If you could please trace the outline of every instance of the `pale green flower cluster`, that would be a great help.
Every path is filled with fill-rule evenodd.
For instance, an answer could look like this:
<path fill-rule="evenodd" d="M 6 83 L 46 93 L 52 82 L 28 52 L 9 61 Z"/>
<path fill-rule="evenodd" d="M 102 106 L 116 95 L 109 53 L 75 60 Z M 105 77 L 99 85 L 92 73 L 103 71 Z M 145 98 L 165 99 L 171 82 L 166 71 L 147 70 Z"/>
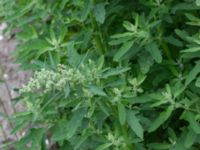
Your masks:
<path fill-rule="evenodd" d="M 46 93 L 54 89 L 59 91 L 63 90 L 66 85 L 67 84 L 68 84 L 73 87 L 74 85 L 83 84 L 87 82 L 90 82 L 95 79 L 91 77 L 91 72 L 90 74 L 87 70 L 87 74 L 81 72 L 80 70 L 68 67 L 63 65 L 59 65 L 57 69 L 57 71 L 55 71 L 43 69 L 40 71 L 38 71 L 35 73 L 33 78 L 31 78 L 27 85 L 23 86 L 21 90 L 20 89 L 20 93 L 35 92 L 39 92 Z"/>

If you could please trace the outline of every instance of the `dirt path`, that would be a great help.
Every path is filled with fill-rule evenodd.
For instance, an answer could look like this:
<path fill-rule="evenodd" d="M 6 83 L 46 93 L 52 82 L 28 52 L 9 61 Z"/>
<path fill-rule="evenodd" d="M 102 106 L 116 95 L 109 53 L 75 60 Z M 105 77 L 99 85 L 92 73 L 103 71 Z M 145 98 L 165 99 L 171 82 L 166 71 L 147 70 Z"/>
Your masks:
<path fill-rule="evenodd" d="M 13 39 L 5 39 L 2 35 L 2 31 L 5 27 L 5 24 L 1 24 L 0 27 L 0 79 L 5 81 L 0 83 L 0 113 L 6 113 L 10 116 L 14 111 L 20 111 L 23 107 L 19 104 L 14 107 L 12 104 L 11 99 L 17 96 L 17 94 L 13 89 L 21 87 L 23 83 L 27 81 L 27 80 L 30 76 L 30 73 L 25 72 L 21 71 L 18 71 L 18 65 L 14 63 L 14 58 L 12 57 L 12 53 L 15 49 L 17 42 Z M 1 143 L 7 139 L 15 139 L 15 137 L 11 135 L 10 134 L 11 128 L 12 125 L 5 119 L 0 115 L 0 128 L 1 126 L 0 133 L 0 143 Z"/>

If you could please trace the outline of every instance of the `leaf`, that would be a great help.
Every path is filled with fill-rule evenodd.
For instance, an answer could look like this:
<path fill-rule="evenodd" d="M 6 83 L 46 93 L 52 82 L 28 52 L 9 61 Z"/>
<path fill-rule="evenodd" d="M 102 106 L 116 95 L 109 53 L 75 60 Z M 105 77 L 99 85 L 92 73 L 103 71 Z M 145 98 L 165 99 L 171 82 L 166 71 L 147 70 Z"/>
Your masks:
<path fill-rule="evenodd" d="M 104 56 L 103 55 L 100 57 L 99 58 L 97 61 L 97 65 L 98 67 L 97 66 L 98 70 L 99 70 L 103 68 L 104 63 L 105 59 L 104 61 Z"/>
<path fill-rule="evenodd" d="M 160 114 L 151 124 L 148 130 L 148 132 L 153 132 L 154 131 L 162 125 L 170 116 L 174 109 L 174 107 L 173 106 L 169 106 L 166 110 L 161 113 Z"/>
<path fill-rule="evenodd" d="M 104 23 L 105 19 L 106 12 L 105 7 L 105 3 L 100 3 L 96 5 L 95 4 L 94 11 L 94 15 L 96 19 L 96 21 L 102 24 Z"/>
<path fill-rule="evenodd" d="M 133 131 L 139 138 L 143 139 L 144 130 L 143 130 L 142 126 L 139 121 L 139 120 L 131 110 L 130 110 L 128 111 L 127 112 L 127 121 L 129 125 Z"/>
<path fill-rule="evenodd" d="M 190 125 L 189 125 L 192 130 L 197 134 L 200 134 L 200 124 L 196 121 L 195 116 L 194 114 L 188 111 L 186 112 L 185 113 L 183 117 L 186 121 L 188 121 Z"/>
<path fill-rule="evenodd" d="M 122 103 L 118 103 L 118 112 L 119 120 L 121 125 L 124 125 L 126 120 L 126 111 L 124 105 Z"/>
<path fill-rule="evenodd" d="M 187 148 L 190 148 L 194 143 L 197 137 L 197 134 L 192 130 L 190 128 L 187 134 L 184 142 L 184 146 Z"/>
<path fill-rule="evenodd" d="M 69 84 L 66 84 L 65 88 L 64 86 L 64 90 L 65 96 L 63 97 L 67 98 L 68 97 L 70 93 L 70 89 Z"/>
<path fill-rule="evenodd" d="M 164 37 L 164 40 L 169 43 L 178 47 L 182 47 L 183 45 L 183 43 L 178 39 L 173 36 L 167 36 L 169 37 Z"/>
<path fill-rule="evenodd" d="M 200 0 L 196 0 L 196 5 L 199 6 L 200 6 Z"/>
<path fill-rule="evenodd" d="M 95 150 L 104 150 L 109 148 L 112 144 L 113 143 L 107 143 L 103 144 L 96 148 Z"/>
<path fill-rule="evenodd" d="M 200 61 L 197 61 L 196 64 L 186 77 L 185 86 L 189 85 L 196 77 L 200 71 Z"/>
<path fill-rule="evenodd" d="M 31 150 L 40 149 L 41 145 L 42 139 L 46 130 L 47 129 L 41 128 L 33 128 L 29 130 L 29 133 L 22 138 L 16 143 L 15 144 L 16 148 L 21 150 L 22 149 L 23 149 L 27 146 L 25 145 L 31 142 L 31 148 L 30 148 Z"/>
<path fill-rule="evenodd" d="M 119 61 L 122 56 L 126 54 L 125 53 L 129 52 L 128 51 L 132 46 L 134 42 L 133 41 L 129 41 L 125 43 L 124 43 L 114 56 L 113 60 L 115 61 Z"/>
<path fill-rule="evenodd" d="M 90 133 L 86 133 L 86 134 L 80 136 L 80 137 L 76 143 L 75 148 L 74 146 L 74 150 L 76 150 L 80 148 L 81 144 L 83 144 L 85 140 L 86 142 L 87 139 L 90 135 Z"/>
<path fill-rule="evenodd" d="M 153 58 L 157 63 L 161 63 L 162 61 L 162 56 L 161 52 L 158 48 L 157 44 L 155 42 L 151 42 L 153 43 L 148 44 L 145 48 L 151 55 Z"/>
<path fill-rule="evenodd" d="M 192 52 L 196 52 L 200 51 L 200 47 L 190 47 L 192 48 L 185 49 L 180 52 L 190 53 Z"/>
<path fill-rule="evenodd" d="M 74 48 L 74 41 L 71 42 L 69 42 L 67 46 L 68 52 L 68 60 L 70 65 L 74 67 L 77 67 L 81 61 L 82 58 L 81 55 L 80 56 Z"/>
<path fill-rule="evenodd" d="M 23 27 L 25 29 L 21 32 L 17 33 L 17 38 L 20 39 L 27 41 L 33 39 L 38 37 L 36 36 L 38 36 L 36 31 L 34 27 L 35 26 L 28 25 Z"/>
<path fill-rule="evenodd" d="M 102 78 L 107 78 L 111 76 L 115 76 L 123 73 L 128 71 L 129 70 L 131 69 L 128 67 L 120 67 L 116 68 L 110 69 L 102 74 Z"/>
<path fill-rule="evenodd" d="M 141 52 L 139 55 L 138 62 L 140 66 L 140 69 L 143 74 L 146 74 L 150 69 L 150 68 L 153 64 L 153 60 L 151 56 L 150 57 L 149 52 Z"/>
<path fill-rule="evenodd" d="M 155 150 L 168 150 L 173 146 L 171 144 L 165 143 L 152 143 L 148 144 L 148 147 Z"/>
<path fill-rule="evenodd" d="M 85 21 L 92 7 L 92 5 L 91 0 L 85 0 L 84 3 L 84 7 L 82 11 L 81 12 L 81 18 L 80 16 L 81 21 Z"/>
<path fill-rule="evenodd" d="M 187 37 L 189 36 L 187 32 L 179 30 L 180 29 L 175 29 L 175 33 L 182 39 L 186 41 L 188 41 Z"/>
<path fill-rule="evenodd" d="M 196 88 L 197 87 L 200 87 L 200 77 L 198 77 L 195 83 Z"/>
<path fill-rule="evenodd" d="M 96 86 L 89 86 L 89 91 L 96 95 L 105 96 L 107 96 L 107 94 L 103 91 L 104 90 Z"/>
<path fill-rule="evenodd" d="M 86 113 L 86 108 L 81 108 L 79 109 L 73 113 L 72 117 L 68 122 L 64 121 L 64 123 L 62 122 L 58 125 L 57 130 L 54 131 L 52 136 L 52 140 L 54 141 L 58 141 L 71 138 L 76 132 L 81 125 L 82 123 L 82 121 Z"/>

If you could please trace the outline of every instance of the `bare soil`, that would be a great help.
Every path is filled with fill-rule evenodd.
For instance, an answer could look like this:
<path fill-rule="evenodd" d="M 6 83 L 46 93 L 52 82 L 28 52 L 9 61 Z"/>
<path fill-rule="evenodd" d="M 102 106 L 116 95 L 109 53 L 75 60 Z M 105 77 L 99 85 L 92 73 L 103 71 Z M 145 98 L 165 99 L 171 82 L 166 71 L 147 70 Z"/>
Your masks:
<path fill-rule="evenodd" d="M 20 71 L 19 70 L 19 65 L 15 64 L 15 60 L 12 54 L 16 47 L 17 43 L 15 39 L 6 39 L 6 38 L 2 36 L 2 32 L 5 28 L 7 24 L 0 24 L 0 80 L 4 82 L 0 82 L 0 146 L 4 141 L 11 140 L 15 140 L 16 136 L 11 135 L 10 132 L 12 129 L 12 124 L 4 117 L 2 117 L 2 113 L 6 116 L 11 116 L 14 112 L 22 110 L 23 106 L 20 104 L 14 105 L 12 99 L 19 95 L 14 91 L 14 89 L 19 88 L 28 80 L 31 74 L 30 72 Z"/>

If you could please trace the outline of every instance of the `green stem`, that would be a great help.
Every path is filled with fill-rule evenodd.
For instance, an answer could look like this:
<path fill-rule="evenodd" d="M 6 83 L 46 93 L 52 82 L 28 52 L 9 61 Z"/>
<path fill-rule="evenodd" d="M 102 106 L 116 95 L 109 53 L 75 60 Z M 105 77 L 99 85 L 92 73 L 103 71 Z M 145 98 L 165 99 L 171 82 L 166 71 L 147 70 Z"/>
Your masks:
<path fill-rule="evenodd" d="M 128 131 L 128 129 L 126 125 L 127 124 L 121 125 L 119 122 L 118 117 L 116 117 L 115 129 L 117 129 L 119 133 L 121 133 L 123 137 L 124 141 L 126 144 L 126 150 L 134 150 L 134 146 L 131 144 L 128 134 L 129 136 Z M 114 116 L 119 116 L 117 115 L 118 113 L 118 109 L 116 109 L 113 105 L 112 109 L 114 110 Z"/>
<path fill-rule="evenodd" d="M 134 149 L 133 145 L 128 141 L 130 141 L 128 135 L 128 133 L 126 125 L 122 125 L 124 126 L 120 126 L 122 127 L 122 131 L 124 139 L 126 143 L 128 150 L 134 150 Z"/>
<path fill-rule="evenodd" d="M 167 57 L 169 61 L 173 61 L 173 59 L 172 59 L 170 51 L 167 45 L 163 40 L 162 42 L 162 47 L 164 51 L 164 52 Z M 178 73 L 177 69 L 173 66 L 169 66 L 170 71 L 174 74 L 172 75 L 178 76 L 179 73 Z"/>
<path fill-rule="evenodd" d="M 92 22 L 92 26 L 94 30 L 95 33 L 94 36 L 95 43 L 100 55 L 104 54 L 106 51 L 105 45 L 103 43 L 102 35 L 99 27 L 95 19 L 92 14 L 93 13 L 90 13 L 90 17 Z"/>

